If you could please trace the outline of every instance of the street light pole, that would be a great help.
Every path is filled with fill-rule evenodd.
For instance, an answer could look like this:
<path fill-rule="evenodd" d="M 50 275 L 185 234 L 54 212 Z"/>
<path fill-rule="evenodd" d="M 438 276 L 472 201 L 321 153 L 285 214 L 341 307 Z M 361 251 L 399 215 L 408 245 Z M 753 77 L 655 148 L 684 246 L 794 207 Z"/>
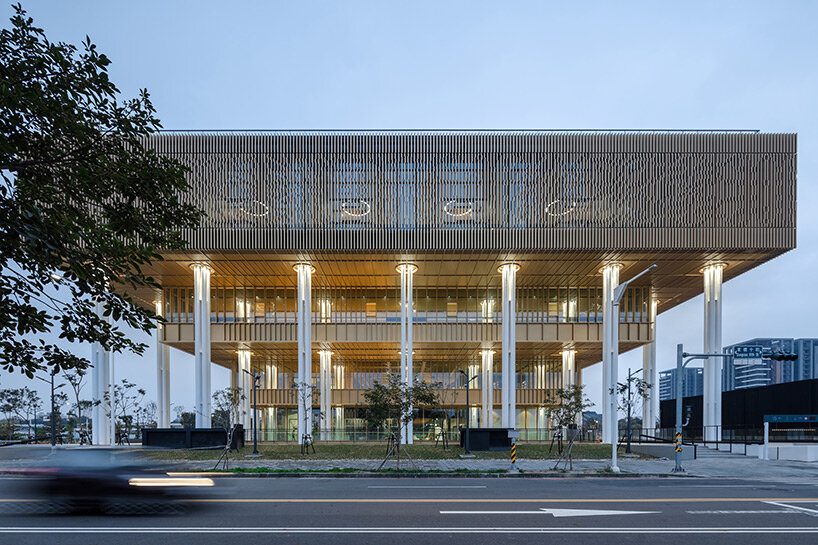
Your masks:
<path fill-rule="evenodd" d="M 50 423 L 51 431 L 51 446 L 53 450 L 56 446 L 56 421 L 55 416 L 56 412 L 55 403 L 55 386 L 54 382 L 56 369 L 52 369 L 50 381 L 39 376 L 35 375 L 36 378 L 50 384 L 51 404 L 51 425 Z M 35 411 L 35 437 L 36 435 L 36 409 Z"/>
<path fill-rule="evenodd" d="M 261 373 L 257 372 L 251 372 L 246 369 L 241 369 L 243 371 L 251 376 L 253 380 L 253 392 L 252 396 L 253 408 L 253 423 L 252 427 L 253 439 L 253 453 L 249 456 L 258 457 L 259 453 L 257 447 L 257 418 L 258 416 L 256 399 L 256 394 L 259 384 L 261 376 Z"/>
<path fill-rule="evenodd" d="M 628 372 L 629 370 L 627 381 L 627 444 L 626 453 L 631 455 L 631 435 L 632 409 L 631 396 L 632 398 L 631 389 L 631 383 L 635 374 L 639 372 L 639 370 L 635 370 L 632 374 L 629 367 Z"/>
<path fill-rule="evenodd" d="M 627 281 L 619 285 L 614 289 L 612 299 L 613 307 L 612 318 L 618 330 L 620 320 L 619 307 L 621 301 L 630 283 L 647 273 L 657 268 L 657 264 L 653 264 Z M 611 459 L 611 470 L 616 473 L 620 472 L 617 461 L 618 427 L 618 410 L 616 410 L 616 403 L 614 403 L 612 413 L 610 417 L 611 421 L 607 424 L 612 426 L 611 433 L 612 452 Z M 614 337 L 614 344 L 612 351 L 614 355 L 610 377 L 610 382 L 611 386 L 615 391 L 618 381 L 618 370 L 617 366 L 613 364 L 618 356 L 619 348 L 619 337 L 618 332 Z"/>
<path fill-rule="evenodd" d="M 466 391 L 466 432 L 464 445 L 465 449 L 464 455 L 471 455 L 469 448 L 470 446 L 469 439 L 470 415 L 469 394 L 469 389 L 470 382 L 476 379 L 480 375 L 476 375 L 470 379 L 466 371 L 460 370 L 458 371 L 463 374 L 466 379 L 465 385 Z"/>

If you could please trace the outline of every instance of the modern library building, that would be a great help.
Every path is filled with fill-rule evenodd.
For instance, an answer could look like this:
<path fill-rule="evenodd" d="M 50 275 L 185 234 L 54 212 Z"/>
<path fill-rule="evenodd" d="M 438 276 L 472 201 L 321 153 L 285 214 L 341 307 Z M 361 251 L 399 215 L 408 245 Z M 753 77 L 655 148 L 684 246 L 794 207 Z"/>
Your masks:
<path fill-rule="evenodd" d="M 365 391 L 392 372 L 403 379 L 439 383 L 442 410 L 431 412 L 418 408 L 405 442 L 433 439 L 438 432 L 466 426 L 518 428 L 521 439 L 545 438 L 559 387 L 582 382 L 583 368 L 603 362 L 603 438 L 608 442 L 617 417 L 610 386 L 616 382 L 618 353 L 642 347 L 645 377 L 656 397 L 655 316 L 704 292 L 704 351 L 721 351 L 721 284 L 795 247 L 796 135 L 736 131 L 273 131 L 269 132 L 165 132 L 149 138 L 152 148 L 189 166 L 187 199 L 207 214 L 199 228 L 187 233 L 188 250 L 167 253 L 149 269 L 164 289 L 135 295 L 167 320 L 158 332 L 159 427 L 170 425 L 168 355 L 171 348 L 195 355 L 196 370 L 188 385 L 195 390 L 197 427 L 211 426 L 211 365 L 232 369 L 233 382 L 247 393 L 241 417 L 249 429 L 252 371 L 262 372 L 256 399 L 262 440 L 300 441 L 306 433 L 329 441 L 367 438 L 363 412 Z M 721 362 L 712 359 L 704 366 L 705 420 L 720 421 Z M 644 403 L 644 422 L 656 422 L 654 400 Z M 655 268 L 629 283 L 623 293 L 615 289 L 654 264 Z"/>

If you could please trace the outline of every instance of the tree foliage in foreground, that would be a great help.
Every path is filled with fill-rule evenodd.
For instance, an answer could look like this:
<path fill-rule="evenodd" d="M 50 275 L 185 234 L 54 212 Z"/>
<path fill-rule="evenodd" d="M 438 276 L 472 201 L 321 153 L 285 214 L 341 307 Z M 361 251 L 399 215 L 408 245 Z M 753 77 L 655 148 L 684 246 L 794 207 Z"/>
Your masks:
<path fill-rule="evenodd" d="M 0 369 L 20 371 L 31 377 L 35 371 L 84 368 L 89 362 L 41 338 L 47 333 L 56 333 L 68 342 L 99 342 L 106 350 L 144 352 L 146 345 L 133 341 L 106 318 L 149 333 L 158 317 L 137 305 L 123 290 L 159 287 L 142 269 L 159 258 L 158 249 L 178 249 L 184 246 L 181 230 L 197 226 L 201 212 L 179 199 L 186 189 L 185 168 L 173 159 L 160 156 L 144 145 L 144 137 L 161 128 L 146 90 L 125 101 L 108 75 L 109 60 L 87 37 L 81 47 L 48 40 L 43 30 L 36 27 L 19 4 L 7 27 L 0 32 Z M 94 308 L 97 302 L 104 308 L 100 318 Z"/>
<path fill-rule="evenodd" d="M 414 417 L 414 410 L 421 407 L 432 409 L 439 407 L 439 401 L 437 389 L 440 386 L 418 381 L 413 384 L 402 383 L 398 374 L 389 374 L 387 382 L 383 383 L 376 381 L 373 387 L 364 393 L 366 405 L 365 419 L 375 429 L 384 428 L 389 436 L 400 437 L 400 429 L 405 427 Z"/>

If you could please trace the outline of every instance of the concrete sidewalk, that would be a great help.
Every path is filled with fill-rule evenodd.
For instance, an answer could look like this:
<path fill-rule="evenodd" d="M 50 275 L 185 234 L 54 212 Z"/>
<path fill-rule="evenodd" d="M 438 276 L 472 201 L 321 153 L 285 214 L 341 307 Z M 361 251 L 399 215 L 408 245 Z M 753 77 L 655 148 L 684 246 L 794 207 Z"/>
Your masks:
<path fill-rule="evenodd" d="M 697 460 L 685 460 L 682 465 L 688 476 L 718 478 L 748 478 L 780 482 L 818 485 L 818 462 L 799 462 L 779 460 L 760 460 L 756 458 L 722 452 L 712 455 L 705 449 L 700 448 Z M 376 470 L 382 460 L 367 459 L 313 460 L 307 457 L 303 459 L 285 460 L 263 460 L 231 458 L 230 468 L 264 468 L 274 470 L 303 471 L 327 471 L 335 469 L 355 469 L 369 471 Z M 508 469 L 510 461 L 503 459 L 449 459 L 445 460 L 414 460 L 418 470 L 439 472 L 474 471 L 496 472 Z M 0 467 L 19 467 L 44 460 L 50 452 L 50 448 L 42 446 L 0 447 Z M 663 475 L 671 473 L 674 465 L 673 460 L 620 457 L 618 462 L 622 472 L 633 475 Z M 609 459 L 574 459 L 573 472 L 595 473 L 606 470 L 610 463 Z M 521 470 L 531 472 L 552 472 L 555 460 L 518 459 L 518 466 Z M 208 470 L 214 468 L 215 460 L 184 460 L 169 463 L 181 470 Z M 412 463 L 402 458 L 401 469 L 414 469 Z M 396 463 L 393 458 L 384 467 L 390 469 L 396 469 Z"/>

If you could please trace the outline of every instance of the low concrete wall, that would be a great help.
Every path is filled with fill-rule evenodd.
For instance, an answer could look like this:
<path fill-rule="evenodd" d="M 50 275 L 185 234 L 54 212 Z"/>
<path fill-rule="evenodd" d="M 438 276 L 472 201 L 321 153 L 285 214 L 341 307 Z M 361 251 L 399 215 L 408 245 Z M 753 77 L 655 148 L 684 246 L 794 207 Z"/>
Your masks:
<path fill-rule="evenodd" d="M 675 446 L 671 443 L 638 443 L 631 446 L 632 450 L 637 453 L 657 457 L 662 457 L 670 459 L 675 459 Z M 696 458 L 696 447 L 692 445 L 682 445 L 681 460 L 692 460 Z"/>
<path fill-rule="evenodd" d="M 808 462 L 818 461 L 818 444 L 780 443 L 770 443 L 768 449 L 768 459 L 773 460 L 803 461 Z M 763 445 L 761 445 L 757 457 L 763 457 Z"/>

